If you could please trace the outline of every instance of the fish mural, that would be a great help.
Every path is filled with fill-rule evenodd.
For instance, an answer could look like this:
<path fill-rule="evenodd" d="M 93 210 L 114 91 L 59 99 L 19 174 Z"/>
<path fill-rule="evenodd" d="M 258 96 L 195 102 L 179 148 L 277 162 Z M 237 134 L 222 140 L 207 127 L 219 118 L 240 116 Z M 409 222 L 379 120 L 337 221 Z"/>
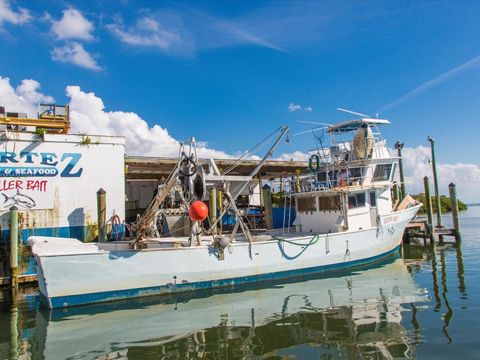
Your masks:
<path fill-rule="evenodd" d="M 17 193 L 12 196 L 9 196 L 4 193 L 0 193 L 3 195 L 4 198 L 3 207 L 16 205 L 18 206 L 26 209 L 30 209 L 36 206 L 36 201 L 29 196 L 24 194 L 21 194 L 19 189 L 17 187 Z"/>

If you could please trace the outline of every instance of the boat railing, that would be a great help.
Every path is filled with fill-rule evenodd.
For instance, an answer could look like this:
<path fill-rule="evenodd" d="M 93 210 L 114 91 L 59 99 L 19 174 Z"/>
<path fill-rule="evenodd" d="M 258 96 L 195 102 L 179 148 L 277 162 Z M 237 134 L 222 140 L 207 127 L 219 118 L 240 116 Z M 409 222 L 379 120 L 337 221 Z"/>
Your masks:
<path fill-rule="evenodd" d="M 362 165 L 357 162 L 352 161 L 341 164 L 326 164 L 317 171 L 310 171 L 307 175 L 301 176 L 299 181 L 300 185 L 296 191 L 297 192 L 324 191 L 328 191 L 337 187 L 337 189 L 350 186 L 360 186 L 364 183 L 368 169 L 372 167 L 372 163 Z"/>

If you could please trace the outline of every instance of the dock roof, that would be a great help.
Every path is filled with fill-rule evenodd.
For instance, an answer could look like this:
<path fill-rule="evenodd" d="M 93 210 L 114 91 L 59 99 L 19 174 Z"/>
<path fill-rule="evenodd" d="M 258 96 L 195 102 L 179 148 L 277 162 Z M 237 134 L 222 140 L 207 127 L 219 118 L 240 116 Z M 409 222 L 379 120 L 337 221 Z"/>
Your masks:
<path fill-rule="evenodd" d="M 136 179 L 140 180 L 159 179 L 163 176 L 168 176 L 179 159 L 172 157 L 157 157 L 131 156 L 127 155 L 125 158 L 126 174 L 125 173 L 126 180 L 132 180 Z M 308 161 L 295 161 L 269 160 L 264 165 L 260 173 L 262 177 L 279 177 L 286 173 L 290 176 L 294 176 L 297 170 L 305 172 L 308 166 Z M 236 168 L 228 174 L 232 175 L 249 175 L 261 160 L 241 160 Z M 215 159 L 216 164 L 220 170 L 227 168 L 238 161 L 238 159 Z"/>

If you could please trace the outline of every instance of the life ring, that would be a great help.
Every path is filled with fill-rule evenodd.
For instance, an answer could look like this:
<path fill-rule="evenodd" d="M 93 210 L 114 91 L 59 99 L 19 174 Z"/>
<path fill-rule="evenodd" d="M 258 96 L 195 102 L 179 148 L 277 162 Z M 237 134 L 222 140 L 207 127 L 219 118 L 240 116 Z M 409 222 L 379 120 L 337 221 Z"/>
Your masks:
<path fill-rule="evenodd" d="M 309 163 L 308 167 L 310 172 L 315 173 L 317 173 L 320 169 L 320 162 L 319 155 L 317 154 L 313 154 L 309 159 Z M 315 169 L 313 166 L 313 161 L 315 158 Z"/>

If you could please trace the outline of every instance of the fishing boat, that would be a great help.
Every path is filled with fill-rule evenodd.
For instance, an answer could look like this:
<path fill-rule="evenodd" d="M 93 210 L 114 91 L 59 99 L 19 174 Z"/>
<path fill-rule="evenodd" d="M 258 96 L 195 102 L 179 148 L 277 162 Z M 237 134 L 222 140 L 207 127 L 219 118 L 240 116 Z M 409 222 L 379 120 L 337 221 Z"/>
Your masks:
<path fill-rule="evenodd" d="M 236 285 L 338 270 L 372 263 L 398 252 L 405 226 L 413 219 L 421 205 L 407 195 L 401 202 L 392 200 L 392 189 L 398 158 L 391 156 L 378 128 L 389 124 L 388 120 L 366 117 L 362 117 L 319 129 L 326 136 L 316 136 L 317 148 L 312 151 L 308 168 L 292 182 L 284 200 L 295 206 L 296 214 L 292 227 L 288 221 L 283 228 L 252 232 L 236 202 L 238 196 L 248 190 L 250 184 L 280 142 L 289 132 L 288 127 L 281 127 L 273 144 L 249 176 L 229 175 L 229 169 L 219 170 L 213 159 L 202 160 L 196 157 L 195 140 L 182 144 L 177 164 L 145 212 L 131 227 L 133 237 L 124 241 L 85 243 L 72 239 L 31 236 L 28 241 L 36 258 L 39 287 L 43 301 L 50 309 L 136 297 L 157 295 Z M 191 220 L 189 236 L 161 236 L 158 231 L 166 210 L 163 206 L 173 194 L 180 197 L 178 211 L 188 214 Z M 223 206 L 213 221 L 207 222 L 208 209 L 204 202 L 211 190 L 222 194 Z M 220 233 L 217 226 L 228 211 L 236 218 L 234 228 L 228 233 Z"/>

